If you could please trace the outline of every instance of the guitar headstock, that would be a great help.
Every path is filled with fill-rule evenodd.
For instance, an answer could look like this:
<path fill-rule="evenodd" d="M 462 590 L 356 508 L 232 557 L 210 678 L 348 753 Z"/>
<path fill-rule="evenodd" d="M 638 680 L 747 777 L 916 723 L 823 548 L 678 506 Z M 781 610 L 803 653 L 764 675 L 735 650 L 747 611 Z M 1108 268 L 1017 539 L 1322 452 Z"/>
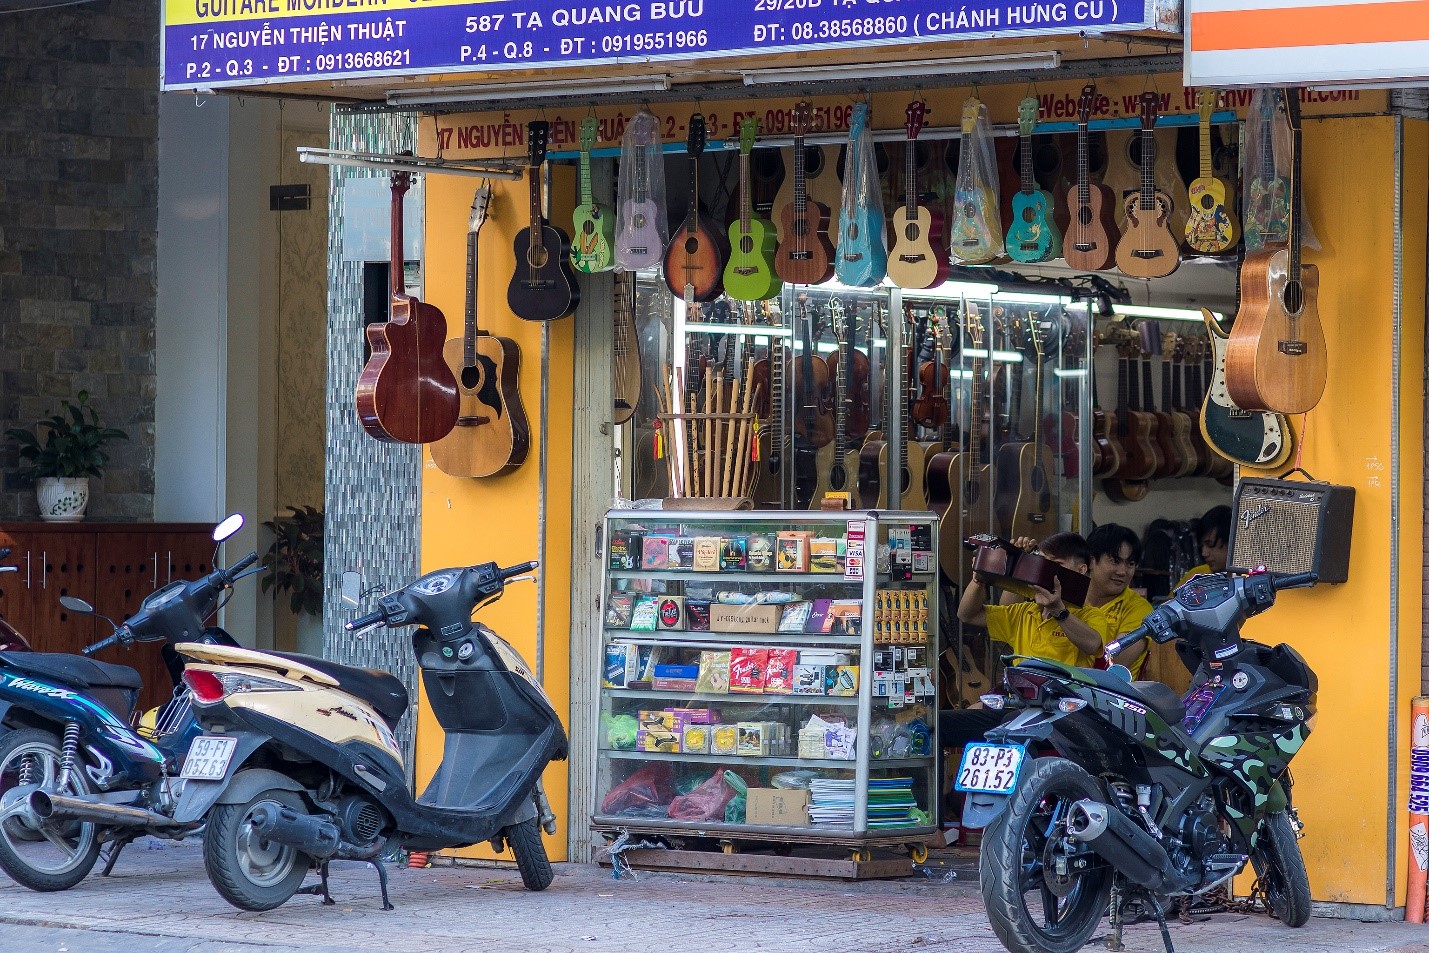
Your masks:
<path fill-rule="evenodd" d="M 1162 349 L 1161 330 L 1160 324 L 1152 320 L 1141 320 L 1137 326 L 1140 347 L 1142 355 L 1153 355 L 1161 353 Z"/>
<path fill-rule="evenodd" d="M 801 101 L 794 106 L 791 127 L 795 136 L 802 137 L 810 131 L 812 123 L 812 108 L 807 101 Z"/>
<path fill-rule="evenodd" d="M 535 120 L 528 123 L 527 131 L 528 147 L 528 164 L 533 168 L 539 167 L 545 160 L 547 151 L 549 131 L 549 122 L 541 120 Z"/>
<path fill-rule="evenodd" d="M 854 105 L 850 121 L 849 139 L 854 140 L 860 137 L 866 129 L 869 113 L 869 105 L 865 101 Z"/>
<path fill-rule="evenodd" d="M 1149 90 L 1142 93 L 1139 99 L 1140 107 L 1140 127 L 1142 131 L 1150 131 L 1154 129 L 1159 109 L 1159 94 Z"/>
<path fill-rule="evenodd" d="M 831 297 L 828 302 L 827 309 L 829 317 L 836 340 L 842 345 L 845 337 L 845 312 L 841 300 L 836 297 Z"/>
<path fill-rule="evenodd" d="M 469 232 L 473 234 L 477 233 L 487 218 L 492 191 L 489 181 L 483 180 L 475 192 L 471 207 L 469 221 Z"/>
<path fill-rule="evenodd" d="M 1165 361 L 1179 362 L 1182 349 L 1182 336 L 1174 332 L 1168 332 L 1162 335 L 1162 346 L 1161 355 Z"/>
<path fill-rule="evenodd" d="M 598 119 L 594 116 L 588 116 L 582 121 L 580 131 L 580 152 L 591 152 L 598 140 Z"/>
<path fill-rule="evenodd" d="M 921 100 L 915 100 L 909 103 L 905 111 L 905 125 L 906 139 L 911 140 L 917 139 L 925 125 L 927 115 L 929 111 L 925 102 Z"/>
<path fill-rule="evenodd" d="M 1212 116 L 1218 100 L 1218 93 L 1214 88 L 1203 87 L 1198 90 L 1197 99 L 1199 122 L 1204 123 L 1209 122 Z"/>
<path fill-rule="evenodd" d="M 399 195 L 403 195 L 409 190 L 411 181 L 411 173 L 406 171 L 395 171 L 390 174 L 390 185 L 392 190 Z"/>
<path fill-rule="evenodd" d="M 1033 97 L 1026 97 L 1019 103 L 1018 117 L 1019 135 L 1024 136 L 1030 136 L 1038 118 L 1040 108 L 1037 99 Z"/>
<path fill-rule="evenodd" d="M 1088 83 L 1083 88 L 1080 95 L 1078 109 L 1078 123 L 1088 123 L 1095 106 L 1096 92 L 1096 84 Z"/>
<path fill-rule="evenodd" d="M 964 137 L 970 136 L 973 132 L 979 119 L 982 106 L 981 100 L 974 96 L 965 101 L 961 119 L 961 132 Z"/>
<path fill-rule="evenodd" d="M 692 157 L 696 157 L 702 154 L 706 147 L 707 141 L 707 131 L 705 117 L 700 113 L 696 113 L 691 116 L 688 124 L 687 147 L 687 154 Z"/>
<path fill-rule="evenodd" d="M 1026 333 L 1033 350 L 1035 358 L 1040 365 L 1044 355 L 1044 341 L 1041 315 L 1034 310 L 1029 309 L 1027 313 L 1026 326 Z"/>
<path fill-rule="evenodd" d="M 964 299 L 962 303 L 962 321 L 964 330 L 973 349 L 983 349 L 984 335 L 983 318 L 977 305 Z"/>
<path fill-rule="evenodd" d="M 748 155 L 753 149 L 758 133 L 758 120 L 751 115 L 740 120 L 739 131 L 740 151 L 742 155 Z"/>

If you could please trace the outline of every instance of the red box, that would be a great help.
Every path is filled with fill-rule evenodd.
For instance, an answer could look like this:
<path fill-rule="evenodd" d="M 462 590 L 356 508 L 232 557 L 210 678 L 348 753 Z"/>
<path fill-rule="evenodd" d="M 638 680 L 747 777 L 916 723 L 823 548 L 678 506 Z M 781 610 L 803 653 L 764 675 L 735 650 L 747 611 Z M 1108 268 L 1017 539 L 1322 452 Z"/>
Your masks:
<path fill-rule="evenodd" d="M 741 647 L 733 647 L 730 654 L 730 692 L 735 693 L 760 693 L 764 691 L 765 678 L 770 650 Z"/>

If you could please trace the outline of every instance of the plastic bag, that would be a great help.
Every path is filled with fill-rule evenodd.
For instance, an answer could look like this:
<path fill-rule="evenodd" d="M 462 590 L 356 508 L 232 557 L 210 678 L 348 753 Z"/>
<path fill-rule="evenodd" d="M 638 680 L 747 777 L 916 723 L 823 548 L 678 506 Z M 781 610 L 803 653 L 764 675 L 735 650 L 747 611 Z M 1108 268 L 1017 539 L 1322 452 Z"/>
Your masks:
<path fill-rule="evenodd" d="M 887 273 L 887 241 L 882 191 L 872 135 L 868 127 L 868 103 L 854 105 L 847 148 L 840 212 L 831 238 L 836 241 L 835 274 L 838 281 L 850 287 L 871 287 L 877 285 Z"/>
<path fill-rule="evenodd" d="M 986 105 L 974 96 L 964 103 L 961 127 L 962 135 L 950 238 L 951 255 L 954 264 L 987 264 L 1004 254 L 1004 242 L 999 210 L 999 180 L 991 125 Z"/>
<path fill-rule="evenodd" d="M 608 815 L 664 816 L 674 796 L 671 764 L 664 762 L 651 762 L 641 768 L 610 790 L 601 803 L 601 813 Z"/>
<path fill-rule="evenodd" d="M 662 142 L 658 118 L 643 108 L 631 120 L 622 137 L 619 171 L 615 258 L 617 269 L 630 271 L 654 266 L 662 262 L 669 235 L 665 187 Z"/>
<path fill-rule="evenodd" d="M 635 717 L 630 715 L 615 715 L 601 714 L 601 727 L 606 737 L 608 747 L 617 750 L 629 750 L 635 747 L 638 728 L 638 723 Z"/>
<path fill-rule="evenodd" d="M 1292 189 L 1293 155 L 1293 132 L 1287 112 L 1285 92 L 1282 88 L 1258 88 L 1253 93 L 1245 124 L 1245 138 L 1242 145 L 1245 189 L 1242 217 L 1242 230 L 1247 252 L 1288 244 L 1290 228 L 1289 206 Z M 1307 216 L 1302 194 L 1300 206 L 1303 247 L 1319 250 L 1320 246 Z"/>
<path fill-rule="evenodd" d="M 703 821 L 723 819 L 725 815 L 725 808 L 736 793 L 725 779 L 723 772 L 717 772 L 689 793 L 674 798 L 669 805 L 668 815 L 672 820 Z"/>

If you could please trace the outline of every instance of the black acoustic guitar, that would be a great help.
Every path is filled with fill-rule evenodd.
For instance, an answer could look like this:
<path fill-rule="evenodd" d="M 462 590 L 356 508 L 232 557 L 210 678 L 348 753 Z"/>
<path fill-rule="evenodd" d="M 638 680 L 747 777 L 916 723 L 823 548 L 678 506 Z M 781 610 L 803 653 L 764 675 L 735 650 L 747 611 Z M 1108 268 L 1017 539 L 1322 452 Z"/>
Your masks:
<path fill-rule="evenodd" d="M 516 267 L 508 288 L 508 303 L 512 312 L 522 319 L 533 321 L 548 321 L 571 315 L 581 298 L 575 274 L 570 264 L 571 240 L 565 232 L 550 224 L 541 214 L 540 170 L 545 160 L 549 127 L 546 121 L 533 121 L 528 124 L 528 176 L 530 196 L 530 224 L 518 233 L 514 242 Z"/>

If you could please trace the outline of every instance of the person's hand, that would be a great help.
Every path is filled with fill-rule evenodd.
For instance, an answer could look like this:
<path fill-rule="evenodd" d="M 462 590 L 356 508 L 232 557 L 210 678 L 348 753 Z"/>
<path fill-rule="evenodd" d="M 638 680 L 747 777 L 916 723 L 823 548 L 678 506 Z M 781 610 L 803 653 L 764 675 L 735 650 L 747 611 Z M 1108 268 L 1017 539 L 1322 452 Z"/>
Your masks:
<path fill-rule="evenodd" d="M 1062 599 L 1062 589 L 1059 577 L 1054 579 L 1054 586 L 1051 591 L 1038 586 L 1032 586 L 1034 601 L 1041 607 L 1044 618 L 1051 618 L 1060 614 L 1066 607 Z"/>
<path fill-rule="evenodd" d="M 1024 552 L 1032 552 L 1036 547 L 1037 543 L 1035 539 L 1025 536 L 1021 536 L 1011 540 L 1011 545 Z"/>

